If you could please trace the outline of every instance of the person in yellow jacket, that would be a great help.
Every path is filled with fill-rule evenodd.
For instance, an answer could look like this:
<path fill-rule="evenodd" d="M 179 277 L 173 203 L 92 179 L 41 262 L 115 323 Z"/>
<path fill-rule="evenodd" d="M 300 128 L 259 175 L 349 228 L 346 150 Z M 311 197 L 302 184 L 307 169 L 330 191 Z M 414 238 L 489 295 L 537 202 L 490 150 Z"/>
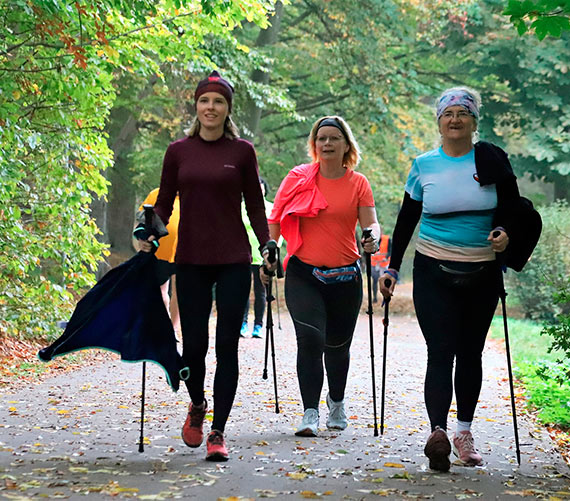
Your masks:
<path fill-rule="evenodd" d="M 160 244 L 155 255 L 158 261 L 157 266 L 157 275 L 164 303 L 170 315 L 174 329 L 178 335 L 181 331 L 180 318 L 176 293 L 175 272 L 175 266 L 174 262 L 178 238 L 178 227 L 180 216 L 180 207 L 179 196 L 175 197 L 172 214 L 167 225 L 168 235 L 160 239 Z M 159 190 L 157 187 L 149 193 L 139 208 L 139 211 L 143 211 L 143 206 L 147 204 L 155 206 Z M 172 297 L 170 297 L 169 290 L 171 290 Z M 172 286 L 169 285 L 172 280 Z"/>

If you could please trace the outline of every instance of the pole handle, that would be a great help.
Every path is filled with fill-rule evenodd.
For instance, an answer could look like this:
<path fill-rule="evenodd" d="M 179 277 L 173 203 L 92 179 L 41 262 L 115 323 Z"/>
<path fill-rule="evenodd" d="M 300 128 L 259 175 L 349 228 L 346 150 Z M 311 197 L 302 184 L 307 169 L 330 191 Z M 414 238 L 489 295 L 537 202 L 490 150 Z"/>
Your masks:
<path fill-rule="evenodd" d="M 365 240 L 371 237 L 372 235 L 372 228 L 364 228 L 362 234 L 362 239 Z"/>
<path fill-rule="evenodd" d="M 269 263 L 274 264 L 277 260 L 277 256 L 278 248 L 276 240 L 269 240 L 265 245 L 264 250 L 268 251 L 267 259 Z M 269 271 L 265 265 L 263 266 L 265 274 L 272 276 L 276 275 L 274 271 Z"/>
<path fill-rule="evenodd" d="M 154 206 L 149 204 L 144 204 L 143 207 L 144 212 L 145 228 L 147 232 L 148 236 L 150 236 L 152 229 L 152 223 L 154 212 Z"/>

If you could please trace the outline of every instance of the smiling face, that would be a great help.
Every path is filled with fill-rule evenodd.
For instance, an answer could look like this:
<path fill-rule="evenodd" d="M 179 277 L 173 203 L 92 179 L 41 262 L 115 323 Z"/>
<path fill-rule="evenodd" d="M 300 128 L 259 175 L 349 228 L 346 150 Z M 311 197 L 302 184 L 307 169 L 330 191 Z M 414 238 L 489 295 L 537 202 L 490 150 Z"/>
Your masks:
<path fill-rule="evenodd" d="M 446 108 L 440 117 L 438 123 L 439 130 L 443 140 L 457 141 L 458 140 L 471 140 L 474 133 L 477 129 L 477 123 L 474 117 L 463 106 L 451 106 Z"/>
<path fill-rule="evenodd" d="M 331 126 L 325 126 L 318 129 L 315 138 L 315 149 L 317 157 L 319 161 L 324 160 L 332 161 L 337 160 L 342 163 L 344 156 L 349 150 L 350 146 L 345 139 L 341 131 L 337 127 Z"/>
<path fill-rule="evenodd" d="M 202 127 L 211 130 L 223 130 L 225 121 L 229 113 L 229 107 L 225 98 L 220 94 L 216 92 L 206 92 L 199 97 L 196 103 L 196 110 L 198 119 Z"/>

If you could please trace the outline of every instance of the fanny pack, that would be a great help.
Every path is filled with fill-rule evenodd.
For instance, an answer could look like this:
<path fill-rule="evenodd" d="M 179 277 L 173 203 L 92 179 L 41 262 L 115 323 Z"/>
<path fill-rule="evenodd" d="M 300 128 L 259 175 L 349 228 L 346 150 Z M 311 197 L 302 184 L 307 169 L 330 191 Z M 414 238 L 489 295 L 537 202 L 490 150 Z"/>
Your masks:
<path fill-rule="evenodd" d="M 357 280 L 359 273 L 359 269 L 357 265 L 351 265 L 342 267 L 326 269 L 322 269 L 314 266 L 312 273 L 318 280 L 325 284 L 332 284 Z"/>
<path fill-rule="evenodd" d="M 459 270 L 448 267 L 442 264 L 439 264 L 439 269 L 444 272 L 447 279 L 452 285 L 463 287 L 470 287 L 478 285 L 484 280 L 489 280 L 489 271 L 491 264 L 482 265 L 472 270 Z M 494 261 L 487 263 L 495 263 Z"/>

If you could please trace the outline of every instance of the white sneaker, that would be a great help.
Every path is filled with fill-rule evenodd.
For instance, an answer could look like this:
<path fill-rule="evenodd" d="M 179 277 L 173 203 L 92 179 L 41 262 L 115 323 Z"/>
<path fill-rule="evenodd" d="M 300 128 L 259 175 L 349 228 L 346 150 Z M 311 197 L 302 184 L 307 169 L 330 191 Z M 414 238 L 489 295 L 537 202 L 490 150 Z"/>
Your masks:
<path fill-rule="evenodd" d="M 329 413 L 326 424 L 328 428 L 332 429 L 343 430 L 347 428 L 348 424 L 346 414 L 344 408 L 344 400 L 337 402 L 332 401 L 329 394 L 327 394 L 326 401 L 327 405 L 329 409 Z"/>
<path fill-rule="evenodd" d="M 299 436 L 303 436 L 312 437 L 317 436 L 318 431 L 319 419 L 319 415 L 317 410 L 313 408 L 309 408 L 305 410 L 302 422 L 295 433 L 295 435 Z"/>

